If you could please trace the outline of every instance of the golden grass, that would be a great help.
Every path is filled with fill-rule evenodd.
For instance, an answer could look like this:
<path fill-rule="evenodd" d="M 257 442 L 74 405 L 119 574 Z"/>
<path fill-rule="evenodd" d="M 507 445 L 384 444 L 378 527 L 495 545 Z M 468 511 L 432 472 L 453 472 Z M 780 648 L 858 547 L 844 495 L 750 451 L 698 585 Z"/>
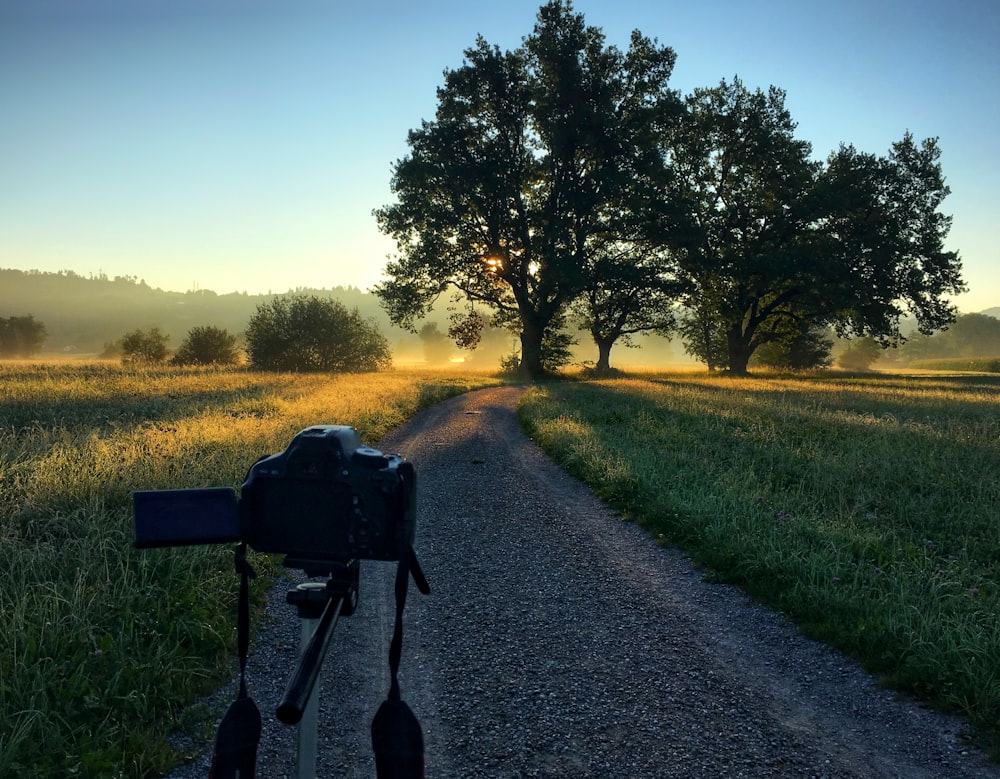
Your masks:
<path fill-rule="evenodd" d="M 449 395 L 498 382 L 489 374 L 401 371 L 357 375 L 269 374 L 237 370 L 158 368 L 137 370 L 106 363 L 30 363 L 0 364 L 0 571 L 0 729 L 0 776 L 146 776 L 165 771 L 177 758 L 164 741 L 184 703 L 214 687 L 227 672 L 233 651 L 233 599 L 236 585 L 230 551 L 222 546 L 140 552 L 132 548 L 131 492 L 138 489 L 238 486 L 257 457 L 281 451 L 299 430 L 315 424 L 348 424 L 357 427 L 364 441 L 373 443 L 416 411 Z"/>

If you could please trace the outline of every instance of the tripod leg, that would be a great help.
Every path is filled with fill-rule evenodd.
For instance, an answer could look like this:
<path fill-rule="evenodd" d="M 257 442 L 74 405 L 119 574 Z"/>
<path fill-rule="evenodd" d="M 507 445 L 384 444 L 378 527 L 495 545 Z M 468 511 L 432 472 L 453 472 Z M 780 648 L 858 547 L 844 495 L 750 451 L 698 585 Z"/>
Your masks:
<path fill-rule="evenodd" d="M 310 695 L 307 703 L 302 713 L 302 718 L 298 725 L 296 779 L 315 779 L 316 773 L 318 725 L 319 694 L 315 693 Z M 301 618 L 300 652 L 304 653 L 320 621 L 319 619 L 309 619 Z"/>

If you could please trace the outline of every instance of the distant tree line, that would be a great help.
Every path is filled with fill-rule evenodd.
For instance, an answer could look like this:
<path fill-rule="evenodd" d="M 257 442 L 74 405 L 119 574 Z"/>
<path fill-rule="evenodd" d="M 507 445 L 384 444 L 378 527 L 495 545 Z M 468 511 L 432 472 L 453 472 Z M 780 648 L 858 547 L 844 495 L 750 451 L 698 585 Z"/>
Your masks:
<path fill-rule="evenodd" d="M 288 296 L 261 304 L 247 328 L 245 348 L 238 345 L 238 338 L 222 328 L 207 326 L 192 327 L 179 348 L 171 355 L 168 336 L 157 327 L 132 331 L 105 347 L 104 357 L 116 357 L 131 365 L 168 363 L 180 366 L 233 365 L 245 362 L 254 369 L 288 371 L 377 371 L 391 366 L 389 344 L 371 320 L 366 320 L 337 301 L 311 296 Z M 797 370 L 827 367 L 835 363 L 846 370 L 865 371 L 886 354 L 876 339 L 868 336 L 850 340 L 835 359 L 832 354 L 836 335 L 832 328 L 813 328 L 791 339 L 767 342 L 756 351 L 750 365 L 775 369 Z M 919 360 L 964 357 L 972 358 L 1000 356 L 1000 319 L 982 314 L 960 314 L 948 329 L 930 336 L 911 333 L 906 343 L 887 357 L 904 366 Z M 454 353 L 454 341 L 433 322 L 425 323 L 419 331 L 427 363 L 447 363 Z M 519 355 L 513 354 L 501 360 L 501 368 L 514 371 L 519 365 Z M 29 317 L 11 318 L 16 322 L 31 321 L 33 332 L 44 334 L 44 326 Z M 6 356 L 29 356 L 35 352 L 2 353 Z M 1 328 L 12 320 L 0 320 Z"/>
<path fill-rule="evenodd" d="M 456 309 L 449 334 L 457 344 L 471 347 L 487 323 L 511 328 L 520 337 L 520 366 L 527 375 L 540 376 L 567 358 L 568 324 L 584 327 L 598 348 L 598 369 L 609 369 L 611 347 L 645 331 L 681 336 L 689 353 L 711 367 L 743 374 L 759 351 L 777 343 L 793 363 L 814 354 L 829 328 L 839 337 L 870 338 L 880 347 L 902 343 L 901 320 L 911 315 L 924 335 L 951 323 L 956 313 L 946 296 L 964 291 L 958 254 L 943 248 L 951 221 L 938 210 L 947 195 L 936 138 L 918 141 L 908 132 L 881 157 L 843 144 L 822 162 L 813 159 L 810 144 L 798 138 L 781 88 L 751 90 L 737 78 L 681 96 L 668 86 L 676 54 L 636 31 L 627 50 L 607 45 L 600 29 L 588 25 L 567 0 L 553 0 L 540 7 L 533 32 L 514 51 L 503 51 L 480 36 L 458 69 L 446 70 L 435 117 L 408 134 L 409 153 L 394 164 L 391 186 L 397 201 L 374 212 L 381 230 L 396 240 L 398 251 L 376 291 L 392 322 L 413 331 L 444 293 Z"/>
<path fill-rule="evenodd" d="M 180 292 L 152 288 L 134 276 L 107 277 L 96 273 L 88 277 L 67 270 L 59 273 L 0 269 L 0 316 L 31 312 L 37 321 L 44 322 L 47 332 L 43 351 L 85 354 L 99 354 L 109 342 L 117 341 L 126 333 L 155 323 L 163 332 L 173 334 L 169 347 L 177 348 L 181 336 L 194 325 L 212 325 L 236 334 L 242 333 L 258 305 L 279 296 L 301 295 L 336 298 L 350 309 L 356 308 L 366 320 L 374 318 L 387 336 L 406 338 L 407 334 L 391 326 L 376 297 L 353 287 L 296 289 L 278 294 L 217 293 L 207 290 Z"/>
<path fill-rule="evenodd" d="M 931 335 L 913 334 L 900 349 L 900 357 L 906 363 L 927 359 L 962 357 L 976 358 L 1000 356 L 1000 319 L 985 314 L 965 314 L 957 317 L 955 321 L 942 332 Z"/>
<path fill-rule="evenodd" d="M 774 368 L 805 368 L 824 367 L 835 363 L 842 368 L 855 371 L 868 370 L 876 361 L 905 367 L 921 360 L 1000 357 L 1000 318 L 980 313 L 959 314 L 947 327 L 931 335 L 911 332 L 898 348 L 885 351 L 876 339 L 866 336 L 843 342 L 835 359 L 832 355 L 836 333 L 831 329 L 810 331 L 806 337 L 787 342 L 773 342 L 761 347 L 751 363 Z"/>

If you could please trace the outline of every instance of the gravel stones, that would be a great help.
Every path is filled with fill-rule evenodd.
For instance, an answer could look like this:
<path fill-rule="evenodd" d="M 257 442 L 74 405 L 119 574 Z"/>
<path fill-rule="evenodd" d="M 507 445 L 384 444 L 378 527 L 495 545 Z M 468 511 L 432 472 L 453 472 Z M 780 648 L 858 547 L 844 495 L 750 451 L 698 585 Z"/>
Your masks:
<path fill-rule="evenodd" d="M 414 463 L 418 476 L 417 553 L 433 591 L 427 597 L 410 588 L 400 678 L 403 696 L 424 726 L 427 777 L 632 777 L 1000 777 L 1000 769 L 962 742 L 962 721 L 926 710 L 881 688 L 855 664 L 815 642 L 732 587 L 704 582 L 682 553 L 661 547 L 639 528 L 619 520 L 582 485 L 556 468 L 519 430 L 514 409 L 521 390 L 511 387 L 478 391 L 449 400 L 419 414 L 378 444 L 383 451 L 401 453 Z M 338 622 L 322 675 L 318 777 L 374 777 L 369 724 L 389 685 L 387 655 L 394 611 L 392 563 L 363 562 L 359 612 Z M 294 663 L 299 640 L 298 620 L 283 598 L 296 577 L 272 590 L 267 616 L 249 664 L 249 687 L 265 718 L 259 777 L 294 777 L 295 729 L 277 723 L 273 713 Z M 168 775 L 173 779 L 207 775 L 207 757 Z"/>

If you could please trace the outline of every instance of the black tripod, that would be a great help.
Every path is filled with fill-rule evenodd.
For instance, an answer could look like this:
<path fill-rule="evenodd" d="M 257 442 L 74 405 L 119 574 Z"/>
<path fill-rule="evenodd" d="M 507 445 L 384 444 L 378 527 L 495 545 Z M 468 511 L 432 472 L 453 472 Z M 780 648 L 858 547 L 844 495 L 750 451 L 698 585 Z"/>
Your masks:
<path fill-rule="evenodd" d="M 357 606 L 359 586 L 359 561 L 338 562 L 286 559 L 284 566 L 301 569 L 310 577 L 330 576 L 328 582 L 305 582 L 287 593 L 287 602 L 297 607 L 301 623 L 301 656 L 276 712 L 278 719 L 286 724 L 299 726 L 296 779 L 315 779 L 318 732 L 319 695 L 312 695 L 338 617 L 352 615 Z M 412 575 L 421 593 L 428 594 L 430 590 L 411 547 L 406 546 L 398 562 L 395 585 L 396 610 L 395 623 L 389 650 L 390 688 L 387 700 L 381 704 L 372 722 L 372 746 L 375 754 L 376 774 L 381 779 L 424 779 L 423 737 L 419 722 L 401 698 L 397 676 L 402 648 L 402 617 L 408 581 Z M 238 639 L 240 659 L 240 693 L 220 723 L 210 776 L 227 779 L 256 775 L 256 759 L 261 730 L 261 718 L 256 706 L 247 694 L 245 676 L 249 639 L 249 578 L 255 575 L 245 559 L 245 544 L 237 547 L 236 566 L 241 575 L 238 615 Z"/>

